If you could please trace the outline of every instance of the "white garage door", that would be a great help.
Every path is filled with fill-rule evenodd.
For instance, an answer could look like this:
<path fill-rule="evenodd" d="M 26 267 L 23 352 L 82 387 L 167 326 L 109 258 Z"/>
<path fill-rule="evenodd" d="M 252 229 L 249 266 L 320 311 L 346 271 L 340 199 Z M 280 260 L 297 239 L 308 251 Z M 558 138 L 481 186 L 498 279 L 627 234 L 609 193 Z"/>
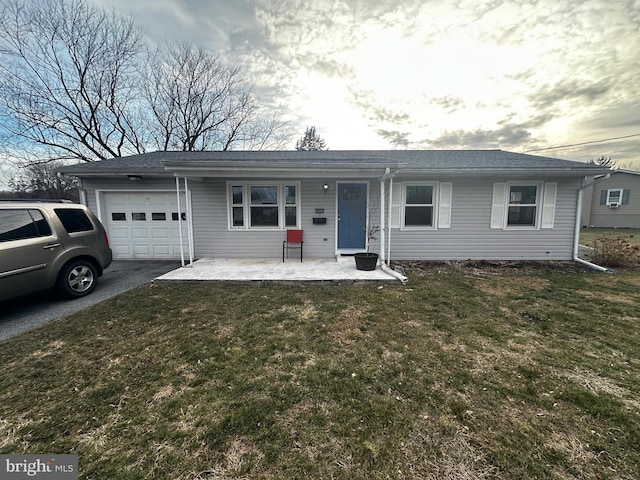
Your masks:
<path fill-rule="evenodd" d="M 180 258 L 180 242 L 177 201 L 176 192 L 105 192 L 103 196 L 106 213 L 106 217 L 103 222 L 108 232 L 111 247 L 115 258 L 121 259 L 144 258 Z M 183 242 L 187 250 L 186 221 L 183 222 Z M 186 220 L 184 194 L 181 200 L 182 219 Z"/>

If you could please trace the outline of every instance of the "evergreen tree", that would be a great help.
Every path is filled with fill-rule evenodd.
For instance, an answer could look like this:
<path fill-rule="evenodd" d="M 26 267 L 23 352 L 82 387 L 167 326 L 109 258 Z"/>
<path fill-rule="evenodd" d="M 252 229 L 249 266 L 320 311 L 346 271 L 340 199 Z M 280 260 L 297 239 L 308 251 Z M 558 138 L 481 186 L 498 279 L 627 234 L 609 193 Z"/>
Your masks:
<path fill-rule="evenodd" d="M 616 167 L 616 165 L 614 161 L 613 161 L 611 157 L 610 157 L 601 156 L 594 160 L 592 158 L 589 163 L 590 163 L 607 167 L 612 168 L 612 169 Z"/>
<path fill-rule="evenodd" d="M 296 143 L 296 150 L 303 151 L 316 151 L 327 150 L 326 141 L 317 134 L 314 126 L 307 128 L 303 137 L 299 139 Z"/>

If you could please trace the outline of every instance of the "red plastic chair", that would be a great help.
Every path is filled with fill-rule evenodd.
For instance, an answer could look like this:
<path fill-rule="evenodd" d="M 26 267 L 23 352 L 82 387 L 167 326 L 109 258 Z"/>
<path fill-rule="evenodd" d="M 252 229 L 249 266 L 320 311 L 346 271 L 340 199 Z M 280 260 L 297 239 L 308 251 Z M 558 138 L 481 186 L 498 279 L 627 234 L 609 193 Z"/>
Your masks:
<path fill-rule="evenodd" d="M 285 260 L 285 249 L 288 257 L 288 253 L 289 249 L 300 249 L 300 260 L 302 263 L 303 253 L 303 230 L 287 230 L 287 234 L 286 239 L 283 243 L 283 263 Z"/>

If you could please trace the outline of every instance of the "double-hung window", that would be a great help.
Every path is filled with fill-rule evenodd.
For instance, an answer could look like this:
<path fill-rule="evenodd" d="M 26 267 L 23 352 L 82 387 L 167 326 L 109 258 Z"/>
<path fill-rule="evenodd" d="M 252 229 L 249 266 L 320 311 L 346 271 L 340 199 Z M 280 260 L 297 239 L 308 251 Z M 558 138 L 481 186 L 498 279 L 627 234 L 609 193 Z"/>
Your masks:
<path fill-rule="evenodd" d="M 535 227 L 537 224 L 539 193 L 540 188 L 538 184 L 510 184 L 508 194 L 508 205 L 507 226 L 522 227 Z"/>
<path fill-rule="evenodd" d="M 250 227 L 279 227 L 278 210 L 278 186 L 273 185 L 263 186 L 254 186 L 249 186 L 250 210 Z"/>
<path fill-rule="evenodd" d="M 498 182 L 493 184 L 493 192 L 490 228 L 495 229 L 524 229 L 528 230 L 539 229 L 549 229 L 554 228 L 556 201 L 558 190 L 558 182 L 526 182 L 514 181 L 512 182 Z"/>
<path fill-rule="evenodd" d="M 296 228 L 300 223 L 299 192 L 299 184 L 294 182 L 244 183 L 230 182 L 228 186 L 229 220 L 229 226 L 233 229 L 273 229 Z"/>
<path fill-rule="evenodd" d="M 623 193 L 623 189 L 608 189 L 607 192 L 606 205 L 611 206 L 617 206 L 622 203 Z"/>
<path fill-rule="evenodd" d="M 403 226 L 406 228 L 430 228 L 434 226 L 434 184 L 404 184 L 404 203 Z"/>

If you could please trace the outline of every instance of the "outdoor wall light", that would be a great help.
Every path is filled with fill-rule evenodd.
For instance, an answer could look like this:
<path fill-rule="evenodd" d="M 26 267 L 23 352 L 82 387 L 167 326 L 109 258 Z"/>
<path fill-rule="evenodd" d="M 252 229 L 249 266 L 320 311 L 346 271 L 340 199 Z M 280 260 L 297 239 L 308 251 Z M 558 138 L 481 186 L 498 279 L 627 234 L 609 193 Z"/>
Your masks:
<path fill-rule="evenodd" d="M 326 183 L 324 183 L 323 188 L 322 186 L 324 194 L 326 195 L 329 189 L 329 185 Z"/>
<path fill-rule="evenodd" d="M 141 181 L 142 179 L 142 177 L 138 175 L 128 175 L 128 179 L 131 181 Z"/>

